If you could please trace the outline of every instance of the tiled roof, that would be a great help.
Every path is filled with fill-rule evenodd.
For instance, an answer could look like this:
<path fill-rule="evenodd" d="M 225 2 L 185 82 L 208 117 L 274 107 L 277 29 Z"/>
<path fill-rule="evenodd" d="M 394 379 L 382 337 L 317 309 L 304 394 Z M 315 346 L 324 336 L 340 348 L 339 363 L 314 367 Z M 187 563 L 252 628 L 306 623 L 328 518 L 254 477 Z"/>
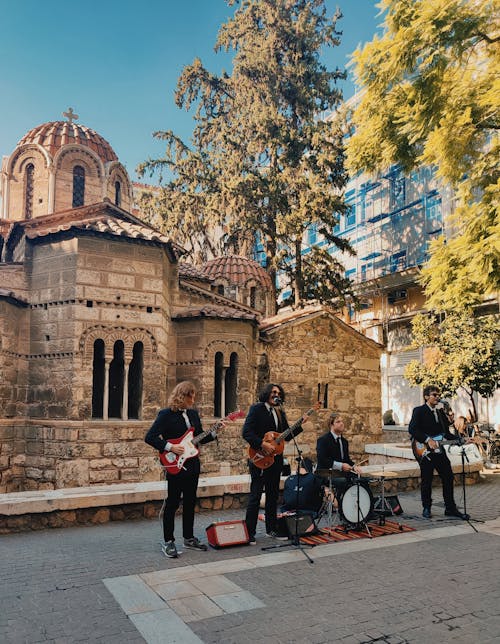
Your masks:
<path fill-rule="evenodd" d="M 39 144 L 44 148 L 53 156 L 63 146 L 69 144 L 78 144 L 86 146 L 96 152 L 100 158 L 104 163 L 119 160 L 111 146 L 105 139 L 93 130 L 80 124 L 67 121 L 56 121 L 54 122 L 47 122 L 32 129 L 19 141 L 18 146 L 29 144 Z"/>
<path fill-rule="evenodd" d="M 259 327 L 261 331 L 272 331 L 288 323 L 293 322 L 325 312 L 325 308 L 320 305 L 312 305 L 306 307 L 294 310 L 290 309 L 287 309 L 274 316 L 266 318 L 260 323 Z"/>
<path fill-rule="evenodd" d="M 191 264 L 184 262 L 179 262 L 179 277 L 182 279 L 193 280 L 208 283 L 212 282 L 213 280 L 203 272 L 203 270 L 196 267 Z"/>
<path fill-rule="evenodd" d="M 243 256 L 230 255 L 216 258 L 207 262 L 203 267 L 204 273 L 213 279 L 224 277 L 230 284 L 241 285 L 245 285 L 250 279 L 254 279 L 264 288 L 268 290 L 272 290 L 272 285 L 270 277 L 263 267 L 255 261 Z"/>
<path fill-rule="evenodd" d="M 181 312 L 174 316 L 174 319 L 179 320 L 206 317 L 204 318 L 244 320 L 256 321 L 257 317 L 254 313 L 247 312 L 228 306 L 222 306 L 211 304 L 197 307 L 192 307 Z"/>
<path fill-rule="evenodd" d="M 152 243 L 163 245 L 168 245 L 169 249 L 177 258 L 184 254 L 184 250 L 161 233 L 144 222 L 107 201 L 101 203 L 68 210 L 16 223 L 16 229 L 22 229 L 27 238 L 32 240 L 73 230 L 114 236 L 129 239 L 141 240 Z"/>
<path fill-rule="evenodd" d="M 264 339 L 267 334 L 271 334 L 288 325 L 292 325 L 298 322 L 299 323 L 308 319 L 310 320 L 320 316 L 327 315 L 331 317 L 335 324 L 348 333 L 354 335 L 364 342 L 379 348 L 383 346 L 355 329 L 341 320 L 335 313 L 335 311 L 319 304 L 306 306 L 303 308 L 294 310 L 290 309 L 286 309 L 274 316 L 262 320 L 259 325 L 259 330 Z"/>

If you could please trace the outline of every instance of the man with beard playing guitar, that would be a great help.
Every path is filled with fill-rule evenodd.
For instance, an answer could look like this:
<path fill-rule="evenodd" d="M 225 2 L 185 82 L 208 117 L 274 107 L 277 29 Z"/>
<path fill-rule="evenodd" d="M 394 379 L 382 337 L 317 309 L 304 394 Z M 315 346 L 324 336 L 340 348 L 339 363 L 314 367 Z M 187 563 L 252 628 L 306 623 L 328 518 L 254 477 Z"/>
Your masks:
<path fill-rule="evenodd" d="M 269 432 L 276 432 L 280 434 L 290 429 L 290 433 L 283 438 L 287 441 L 302 432 L 301 423 L 305 421 L 309 412 L 295 425 L 290 428 L 285 412 L 280 408 L 285 399 L 285 393 L 281 385 L 268 383 L 259 394 L 258 402 L 251 406 L 242 429 L 242 436 L 249 443 L 250 449 L 249 468 L 251 480 L 250 494 L 246 512 L 246 523 L 248 531 L 250 545 L 256 545 L 255 537 L 261 496 L 264 490 L 266 495 L 265 506 L 266 535 L 277 539 L 277 506 L 279 494 L 280 477 L 283 465 L 283 443 L 278 447 L 275 442 L 268 440 L 265 435 Z"/>

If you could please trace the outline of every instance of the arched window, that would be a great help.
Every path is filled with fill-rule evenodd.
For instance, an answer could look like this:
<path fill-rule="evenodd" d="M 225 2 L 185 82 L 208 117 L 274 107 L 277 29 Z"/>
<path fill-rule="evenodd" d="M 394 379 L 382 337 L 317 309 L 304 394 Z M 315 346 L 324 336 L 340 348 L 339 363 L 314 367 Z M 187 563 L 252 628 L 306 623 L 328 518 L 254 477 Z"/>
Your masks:
<path fill-rule="evenodd" d="M 82 166 L 76 165 L 73 169 L 73 195 L 72 206 L 75 207 L 84 206 L 85 182 L 85 170 Z"/>
<path fill-rule="evenodd" d="M 103 407 L 104 399 L 105 367 L 105 345 L 103 339 L 98 339 L 94 341 L 93 360 L 93 372 L 92 395 L 92 418 L 103 418 L 104 405 Z"/>
<path fill-rule="evenodd" d="M 221 284 L 217 286 L 217 293 L 221 295 L 224 295 L 224 286 L 225 285 Z"/>
<path fill-rule="evenodd" d="M 214 367 L 214 417 L 222 417 L 222 405 L 223 383 L 223 355 L 220 351 L 215 354 Z"/>
<path fill-rule="evenodd" d="M 138 419 L 141 417 L 142 405 L 143 381 L 144 347 L 142 342 L 135 342 L 133 349 L 133 356 L 129 366 L 128 387 L 128 418 L 133 419 Z"/>
<path fill-rule="evenodd" d="M 115 183 L 115 202 L 114 200 L 115 205 L 120 206 L 121 206 L 121 184 L 118 180 Z"/>
<path fill-rule="evenodd" d="M 113 349 L 113 359 L 110 364 L 109 369 L 109 387 L 108 410 L 108 418 L 122 418 L 123 410 L 123 403 L 124 381 L 125 372 L 124 349 L 124 345 L 123 341 L 119 340 L 115 342 Z"/>
<path fill-rule="evenodd" d="M 250 306 L 255 309 L 256 308 L 257 294 L 257 288 L 253 285 L 250 289 Z"/>
<path fill-rule="evenodd" d="M 34 165 L 30 162 L 25 169 L 25 208 L 24 215 L 25 219 L 31 219 L 33 212 L 33 204 L 34 182 Z"/>
<path fill-rule="evenodd" d="M 236 410 L 237 406 L 237 388 L 238 366 L 238 357 L 237 353 L 233 352 L 230 357 L 230 363 L 229 368 L 226 369 L 225 378 L 225 408 L 224 415 Z"/>

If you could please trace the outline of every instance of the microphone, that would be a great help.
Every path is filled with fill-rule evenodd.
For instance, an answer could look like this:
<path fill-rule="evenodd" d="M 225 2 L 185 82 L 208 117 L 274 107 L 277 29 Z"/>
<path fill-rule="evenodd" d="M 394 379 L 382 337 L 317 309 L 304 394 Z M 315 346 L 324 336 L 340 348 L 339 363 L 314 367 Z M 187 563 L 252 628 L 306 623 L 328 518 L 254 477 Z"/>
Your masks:
<path fill-rule="evenodd" d="M 282 400 L 279 396 L 275 396 L 272 400 L 275 405 L 281 405 L 283 401 Z"/>

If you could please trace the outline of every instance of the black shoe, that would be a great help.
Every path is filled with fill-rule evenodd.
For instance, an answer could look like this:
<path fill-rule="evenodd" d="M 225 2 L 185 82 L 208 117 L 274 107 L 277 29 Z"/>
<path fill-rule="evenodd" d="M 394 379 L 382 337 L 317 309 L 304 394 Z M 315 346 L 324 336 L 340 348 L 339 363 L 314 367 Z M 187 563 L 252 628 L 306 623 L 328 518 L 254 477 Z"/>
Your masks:
<path fill-rule="evenodd" d="M 444 511 L 445 516 L 454 517 L 459 518 L 463 520 L 467 520 L 469 519 L 469 515 L 461 512 L 458 508 L 454 508 L 452 509 L 445 509 L 445 513 Z"/>
<path fill-rule="evenodd" d="M 184 540 L 184 546 L 189 549 L 191 549 L 203 551 L 207 551 L 208 549 L 207 545 L 201 543 L 197 537 L 193 537 L 188 539 L 186 537 Z"/>
<path fill-rule="evenodd" d="M 422 516 L 425 518 L 430 519 L 432 516 L 430 507 L 424 507 L 422 512 Z"/>
<path fill-rule="evenodd" d="M 178 552 L 174 541 L 169 541 L 162 544 L 162 551 L 165 556 L 171 558 L 177 558 L 178 556 Z"/>

